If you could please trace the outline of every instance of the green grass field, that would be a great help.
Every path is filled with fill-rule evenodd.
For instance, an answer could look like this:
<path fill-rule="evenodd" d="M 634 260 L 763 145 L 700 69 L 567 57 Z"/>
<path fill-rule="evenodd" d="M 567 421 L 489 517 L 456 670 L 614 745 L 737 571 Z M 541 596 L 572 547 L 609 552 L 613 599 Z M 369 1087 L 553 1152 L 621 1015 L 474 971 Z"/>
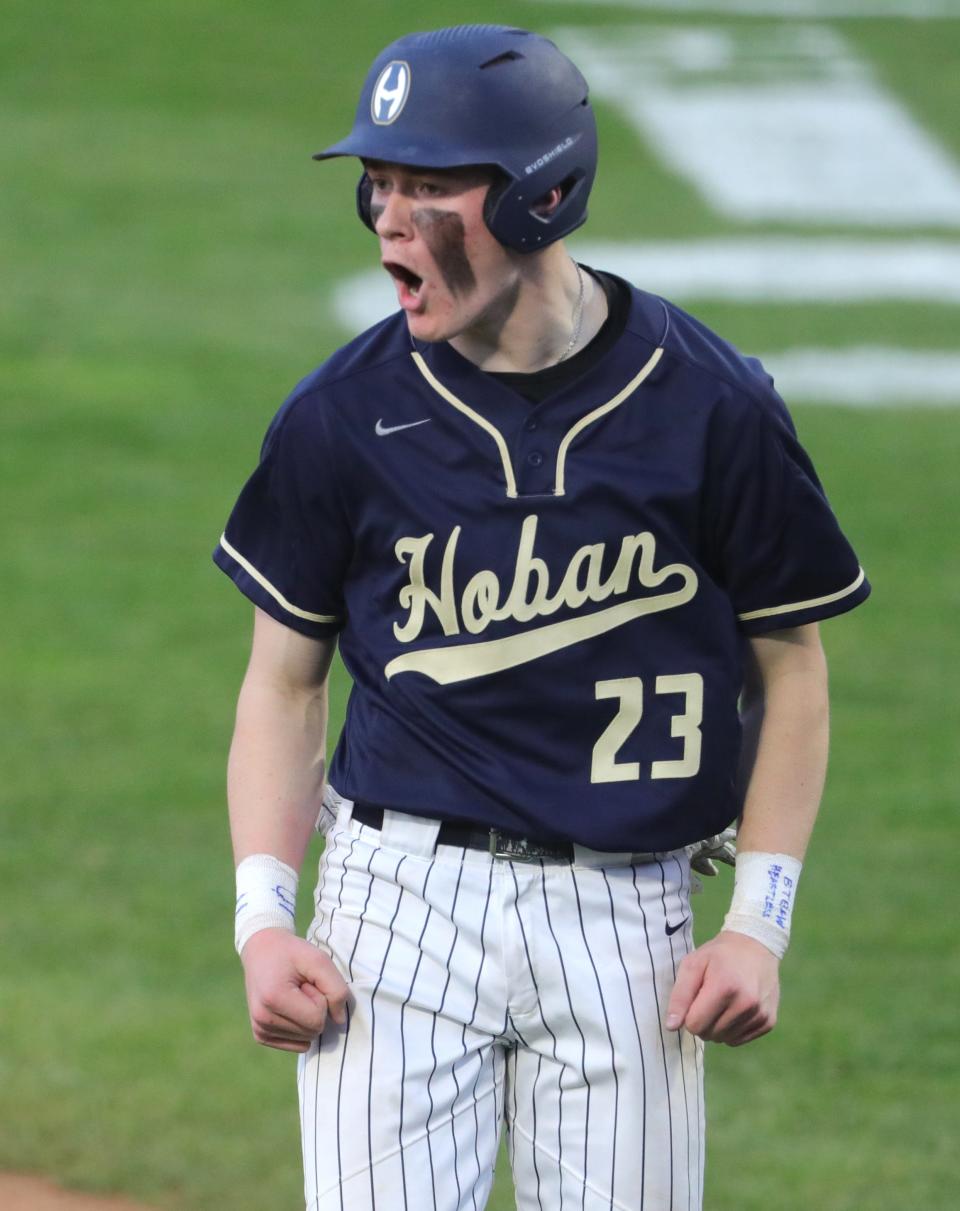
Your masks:
<path fill-rule="evenodd" d="M 290 1211 L 302 1205 L 292 1059 L 250 1041 L 232 938 L 232 870 L 224 812 L 224 761 L 250 627 L 250 610 L 208 557 L 273 411 L 293 384 L 346 337 L 329 312 L 328 289 L 337 278 L 375 263 L 372 244 L 352 214 L 353 165 L 311 165 L 309 153 L 348 127 L 361 73 L 377 50 L 411 23 L 409 9 L 359 0 L 350 5 L 182 0 L 119 5 L 101 0 L 7 0 L 0 28 L 0 234 L 4 287 L 0 294 L 3 719 L 0 735 L 0 1168 L 42 1172 L 88 1190 L 119 1190 L 173 1211 Z M 876 588 L 868 606 L 824 628 L 833 677 L 835 750 L 822 818 L 804 877 L 778 1032 L 744 1051 L 709 1051 L 708 1211 L 895 1211 L 955 1208 L 958 952 L 950 895 L 958 836 L 958 555 L 960 417 L 955 409 L 796 407 L 797 425 Z M 682 300 L 746 349 L 892 342 L 915 348 L 956 348 L 960 307 L 932 304 L 742 305 Z M 835 22 L 912 114 L 960 158 L 960 21 Z M 598 238 L 726 234 L 730 231 L 603 106 L 604 165 L 589 229 Z M 487 3 L 481 17 L 544 28 L 587 22 L 695 23 L 695 18 L 590 4 Z M 701 897 L 699 936 L 718 924 L 730 888 L 725 878 Z M 420 28 L 465 18 L 453 0 L 427 0 L 416 9 Z M 493 1211 L 514 1206 L 502 1174 Z M 336 681 L 333 712 L 339 720 L 347 687 Z"/>

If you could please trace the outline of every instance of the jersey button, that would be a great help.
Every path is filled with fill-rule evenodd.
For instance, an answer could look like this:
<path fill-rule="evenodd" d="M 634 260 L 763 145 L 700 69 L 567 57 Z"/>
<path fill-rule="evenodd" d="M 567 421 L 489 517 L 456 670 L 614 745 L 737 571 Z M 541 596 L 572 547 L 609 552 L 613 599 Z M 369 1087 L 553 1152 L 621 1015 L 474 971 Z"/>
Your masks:
<path fill-rule="evenodd" d="M 534 432 L 538 427 L 538 422 L 536 418 L 530 417 L 525 422 L 523 427 L 528 432 Z"/>
<path fill-rule="evenodd" d="M 540 467 L 544 460 L 543 454 L 538 451 L 531 451 L 527 457 L 527 461 L 530 466 L 536 467 Z"/>

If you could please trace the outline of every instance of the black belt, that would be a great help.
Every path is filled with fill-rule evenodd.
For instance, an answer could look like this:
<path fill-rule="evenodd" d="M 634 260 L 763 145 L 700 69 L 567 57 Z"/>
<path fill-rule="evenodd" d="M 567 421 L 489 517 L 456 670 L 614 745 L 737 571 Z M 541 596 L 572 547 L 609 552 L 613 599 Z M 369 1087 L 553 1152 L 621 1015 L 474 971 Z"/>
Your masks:
<path fill-rule="evenodd" d="M 550 841 L 540 841 L 523 837 L 492 828 L 485 829 L 467 822 L 445 820 L 440 823 L 436 844 L 483 850 L 496 857 L 520 861 L 536 861 L 542 858 L 573 862 L 575 857 L 572 843 L 558 840 Z M 362 824 L 380 830 L 383 824 L 384 808 L 362 803 L 353 803 L 352 818 Z"/>

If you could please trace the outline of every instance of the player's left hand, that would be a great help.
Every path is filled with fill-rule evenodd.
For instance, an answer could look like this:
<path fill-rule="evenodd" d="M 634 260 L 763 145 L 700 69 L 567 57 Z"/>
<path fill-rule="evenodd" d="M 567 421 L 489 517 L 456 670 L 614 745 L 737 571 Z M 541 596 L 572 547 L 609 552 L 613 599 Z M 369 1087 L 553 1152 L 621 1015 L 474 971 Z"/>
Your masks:
<path fill-rule="evenodd" d="M 776 1022 L 779 999 L 779 961 L 773 953 L 753 938 L 731 931 L 721 931 L 716 937 L 687 955 L 681 963 L 667 1009 L 665 1025 L 672 1030 L 685 1029 L 705 1040 L 739 1047 L 771 1031 Z"/>
<path fill-rule="evenodd" d="M 685 851 L 690 861 L 691 869 L 701 875 L 714 878 L 718 873 L 717 861 L 734 867 L 736 858 L 736 828 L 728 827 L 720 834 L 711 836 L 685 847 Z"/>

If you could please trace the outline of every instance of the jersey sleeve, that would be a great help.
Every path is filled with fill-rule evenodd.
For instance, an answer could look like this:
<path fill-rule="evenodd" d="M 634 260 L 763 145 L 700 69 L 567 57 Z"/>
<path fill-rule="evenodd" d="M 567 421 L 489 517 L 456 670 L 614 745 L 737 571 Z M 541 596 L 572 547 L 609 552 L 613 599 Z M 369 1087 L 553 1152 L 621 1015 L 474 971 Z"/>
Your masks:
<path fill-rule="evenodd" d="M 277 621 L 312 638 L 324 638 L 337 634 L 345 623 L 342 584 L 351 553 L 351 535 L 337 486 L 334 455 L 318 402 L 310 396 L 290 399 L 275 417 L 264 439 L 259 464 L 241 491 L 212 559 L 248 598 Z"/>
<path fill-rule="evenodd" d="M 870 585 L 829 504 L 814 467 L 798 439 L 789 412 L 771 385 L 761 396 L 744 400 L 732 419 L 728 417 L 719 440 L 711 443 L 712 517 L 717 569 L 742 631 L 749 636 L 810 623 L 853 609 L 869 595 Z"/>

